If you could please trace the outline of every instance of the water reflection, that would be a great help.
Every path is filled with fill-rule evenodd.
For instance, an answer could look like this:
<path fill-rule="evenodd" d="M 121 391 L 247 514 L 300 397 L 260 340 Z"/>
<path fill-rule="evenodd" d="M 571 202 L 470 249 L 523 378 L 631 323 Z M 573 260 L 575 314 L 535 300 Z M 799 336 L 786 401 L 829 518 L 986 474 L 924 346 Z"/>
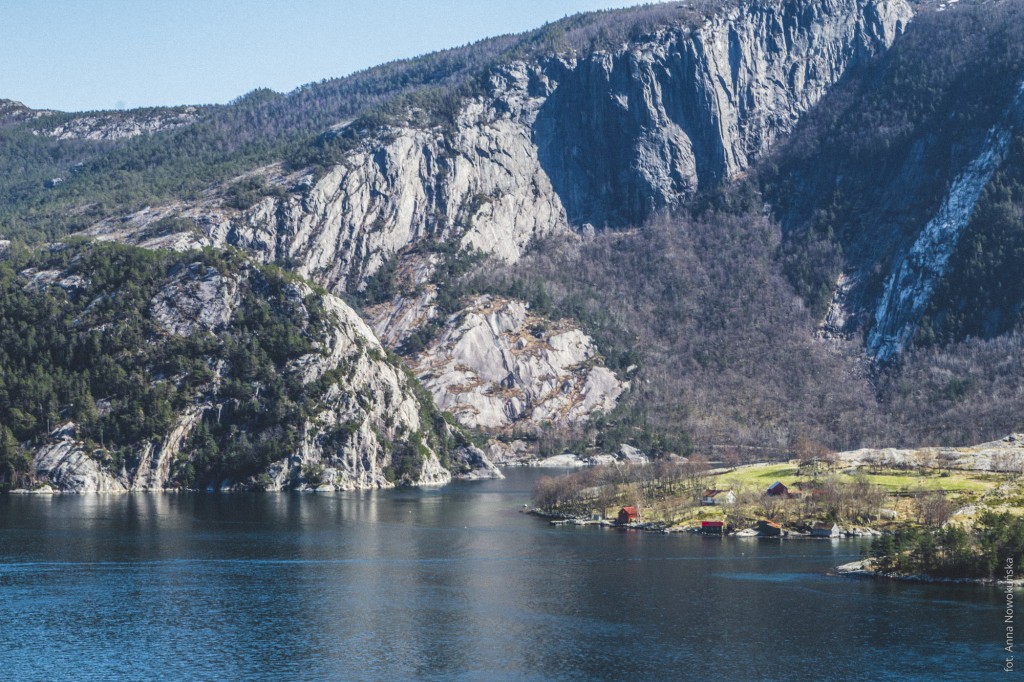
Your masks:
<path fill-rule="evenodd" d="M 0 664 L 10 678 L 119 677 L 389 679 L 427 678 L 532 679 L 969 679 L 997 670 L 1002 659 L 999 591 L 841 580 L 824 576 L 826 568 L 858 556 L 858 543 L 714 540 L 589 528 L 556 528 L 516 511 L 529 494 L 535 472 L 519 470 L 505 481 L 458 484 L 439 490 L 304 495 L 298 494 L 63 496 L 52 498 L 0 497 Z"/>

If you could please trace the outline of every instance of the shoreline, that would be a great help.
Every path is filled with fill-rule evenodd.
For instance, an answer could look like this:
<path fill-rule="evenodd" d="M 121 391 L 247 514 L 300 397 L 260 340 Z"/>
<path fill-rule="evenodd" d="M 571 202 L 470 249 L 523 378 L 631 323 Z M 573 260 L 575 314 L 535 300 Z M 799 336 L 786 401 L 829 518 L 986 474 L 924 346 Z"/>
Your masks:
<path fill-rule="evenodd" d="M 592 519 L 568 516 L 543 511 L 536 508 L 520 509 L 520 512 L 547 520 L 553 526 L 595 526 L 669 534 L 684 533 L 701 534 L 699 526 L 669 526 L 661 522 L 620 524 L 611 519 Z M 743 529 L 722 535 L 706 535 L 706 537 L 778 540 L 853 540 L 882 536 L 886 533 L 869 528 L 861 528 L 858 532 L 845 531 L 836 537 L 815 536 L 808 533 L 790 530 L 779 536 L 760 535 L 754 528 Z"/>
<path fill-rule="evenodd" d="M 1017 579 L 1010 581 L 991 578 L 954 578 L 936 577 L 923 574 L 910 574 L 886 573 L 870 568 L 870 560 L 862 559 L 837 566 L 828 574 L 839 577 L 921 583 L 955 585 L 972 585 L 990 587 L 1009 587 L 1013 589 L 1024 589 L 1024 579 Z"/>

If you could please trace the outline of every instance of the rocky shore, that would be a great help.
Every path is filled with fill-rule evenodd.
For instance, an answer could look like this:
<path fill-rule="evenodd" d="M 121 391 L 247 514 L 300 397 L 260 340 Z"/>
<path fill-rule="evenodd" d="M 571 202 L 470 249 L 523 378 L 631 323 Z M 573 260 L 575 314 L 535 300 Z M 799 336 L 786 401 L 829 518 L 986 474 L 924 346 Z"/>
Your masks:
<path fill-rule="evenodd" d="M 968 584 L 1024 588 L 1024 579 L 1016 579 L 1011 581 L 988 578 L 951 578 L 937 577 L 921 574 L 886 573 L 873 568 L 872 559 L 864 559 L 837 566 L 831 574 L 843 577 L 866 578 L 926 583 L 947 584 Z"/>

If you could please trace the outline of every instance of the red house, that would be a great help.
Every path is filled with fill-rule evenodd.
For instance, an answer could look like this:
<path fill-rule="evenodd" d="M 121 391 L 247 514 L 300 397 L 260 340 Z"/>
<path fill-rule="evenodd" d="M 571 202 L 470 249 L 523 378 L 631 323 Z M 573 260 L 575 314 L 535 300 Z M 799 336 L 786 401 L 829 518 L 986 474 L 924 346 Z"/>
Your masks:
<path fill-rule="evenodd" d="M 725 521 L 702 521 L 700 531 L 702 534 L 709 535 L 718 535 L 720 536 L 725 534 Z"/>
<path fill-rule="evenodd" d="M 789 491 L 787 487 L 779 481 L 777 481 L 770 486 L 769 486 L 766 492 L 767 496 L 788 496 Z"/>
<path fill-rule="evenodd" d="M 620 509 L 617 518 L 617 523 L 621 525 L 626 525 L 630 523 L 638 522 L 640 517 L 638 508 L 634 506 L 627 506 Z"/>

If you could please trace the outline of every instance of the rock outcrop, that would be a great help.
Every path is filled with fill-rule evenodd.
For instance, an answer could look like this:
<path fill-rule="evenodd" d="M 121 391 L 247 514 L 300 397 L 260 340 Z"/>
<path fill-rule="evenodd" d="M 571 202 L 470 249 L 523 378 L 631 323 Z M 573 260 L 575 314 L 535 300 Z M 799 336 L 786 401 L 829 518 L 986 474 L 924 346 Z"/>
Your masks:
<path fill-rule="evenodd" d="M 128 139 L 188 125 L 196 121 L 198 117 L 198 109 L 192 105 L 173 109 L 121 111 L 77 115 L 67 120 L 63 120 L 52 127 L 43 129 L 42 134 L 61 140 L 74 139 L 111 141 Z"/>
<path fill-rule="evenodd" d="M 34 110 L 17 101 L 6 99 L 0 99 L 0 126 L 15 125 L 29 121 L 55 113 L 47 110 Z"/>
<path fill-rule="evenodd" d="M 585 421 L 592 412 L 607 412 L 615 406 L 618 396 L 629 386 L 603 365 L 593 340 L 569 322 L 555 323 L 530 313 L 524 302 L 482 295 L 474 299 L 467 308 L 443 320 L 438 336 L 410 359 L 414 372 L 431 393 L 440 408 L 451 412 L 465 425 L 495 430 L 523 423 L 536 424 L 547 422 L 563 424 Z M 376 329 L 383 338 L 393 338 L 404 324 L 429 317 L 405 306 L 397 312 L 387 307 L 377 312 Z"/>
<path fill-rule="evenodd" d="M 846 466 L 877 465 L 912 469 L 921 467 L 979 471 L 1024 472 L 1024 434 L 1017 433 L 1009 435 L 997 441 L 962 447 L 930 447 L 911 449 L 889 448 L 868 448 L 838 453 L 838 459 Z"/>
<path fill-rule="evenodd" d="M 210 379 L 185 395 L 189 402 L 175 414 L 165 432 L 110 449 L 97 441 L 95 427 L 87 438 L 81 427 L 69 421 L 36 441 L 33 468 L 37 479 L 69 492 L 109 492 L 189 487 L 192 481 L 220 489 L 281 488 L 354 489 L 391 487 L 397 484 L 442 485 L 456 476 L 501 476 L 485 456 L 439 414 L 405 370 L 390 358 L 366 323 L 341 300 L 297 280 L 272 281 L 260 268 L 238 261 L 190 260 L 184 253 L 158 283 L 147 312 L 156 335 L 137 341 L 148 347 L 174 343 L 203 334 L 210 340 L 201 356 L 187 359 L 208 367 Z M 222 442 L 220 455 L 201 461 L 194 435 L 202 427 L 209 436 L 245 402 L 258 398 L 264 383 L 246 379 L 253 371 L 239 364 L 253 361 L 220 350 L 229 337 L 240 335 L 239 319 L 249 319 L 246 329 L 252 329 L 254 315 L 269 315 L 291 322 L 265 332 L 278 337 L 277 347 L 290 342 L 282 334 L 305 336 L 310 340 L 309 350 L 288 360 L 278 371 L 290 385 L 303 387 L 298 395 L 273 397 L 273 401 L 304 399 L 303 421 L 274 427 L 298 429 L 297 447 L 280 453 L 264 470 L 212 479 L 192 470 L 223 471 L 216 457 L 230 457 L 230 440 Z M 78 334 L 88 334 L 92 323 L 89 312 L 99 302 L 117 298 L 120 292 L 88 285 L 89 272 L 79 273 L 80 282 L 66 272 L 42 268 L 26 270 L 17 285 L 39 291 L 56 286 L 81 299 L 75 325 Z M 240 421 L 224 434 L 230 439 L 259 423 Z M 153 391 L 167 380 L 163 369 L 151 368 Z M 100 413 L 111 409 L 107 396 L 96 396 Z M 238 389 L 248 381 L 254 396 L 238 396 Z M 258 431 L 246 436 L 258 440 Z"/>
<path fill-rule="evenodd" d="M 180 336 L 188 336 L 197 331 L 203 330 L 213 332 L 226 328 L 239 302 L 238 279 L 223 276 L 216 268 L 193 263 L 174 272 L 171 279 L 152 300 L 151 308 L 154 318 L 168 333 Z"/>
<path fill-rule="evenodd" d="M 884 291 L 875 313 L 875 323 L 867 338 L 867 350 L 878 362 L 891 361 L 908 344 L 915 333 L 936 286 L 941 279 L 963 231 L 967 226 L 984 189 L 989 183 L 998 167 L 1005 161 L 1013 134 L 1024 128 L 1024 84 L 1023 82 L 1001 120 L 991 128 L 978 154 L 953 181 L 937 213 L 925 226 L 905 255 L 899 260 L 886 282 Z"/>
<path fill-rule="evenodd" d="M 654 209 L 675 204 L 696 190 L 737 176 L 784 135 L 846 70 L 889 46 L 913 15 L 905 0 L 831 0 L 826 3 L 761 0 L 719 10 L 694 31 L 684 26 L 662 29 L 614 49 L 583 55 L 571 53 L 491 68 L 485 95 L 466 100 L 450 124 L 430 127 L 415 124 L 417 111 L 410 111 L 409 121 L 368 132 L 336 127 L 324 136 L 351 140 L 349 152 L 323 174 L 285 173 L 278 166 L 263 170 L 267 185 L 281 190 L 240 211 L 220 204 L 215 195 L 170 213 L 193 218 L 202 234 L 189 239 L 242 247 L 266 262 L 295 262 L 301 272 L 335 291 L 356 290 L 395 253 L 424 240 L 454 240 L 513 262 L 531 240 L 587 223 L 600 226 L 639 223 Z M 168 213 L 149 210 L 128 220 L 140 231 Z M 107 221 L 92 230 L 131 237 L 119 221 Z"/>

